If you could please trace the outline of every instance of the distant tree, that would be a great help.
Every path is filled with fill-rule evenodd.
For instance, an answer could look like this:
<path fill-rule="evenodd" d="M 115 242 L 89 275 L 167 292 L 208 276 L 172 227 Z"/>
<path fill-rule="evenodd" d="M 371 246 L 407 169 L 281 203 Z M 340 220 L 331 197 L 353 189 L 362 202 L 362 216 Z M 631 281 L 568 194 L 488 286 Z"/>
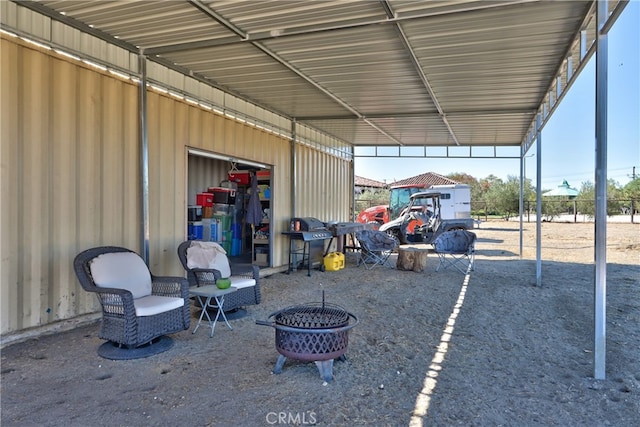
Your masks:
<path fill-rule="evenodd" d="M 485 201 L 488 213 L 501 215 L 507 220 L 519 213 L 520 181 L 519 177 L 513 176 L 508 176 L 505 182 L 491 174 L 489 176 L 479 181 L 479 192 L 482 192 L 481 200 Z M 525 179 L 523 187 L 523 200 L 528 201 L 535 200 L 535 193 L 530 179 Z"/>
<path fill-rule="evenodd" d="M 474 177 L 466 173 L 460 172 L 457 172 L 446 175 L 446 177 L 458 182 L 472 186 L 478 183 L 478 180 Z"/>
<path fill-rule="evenodd" d="M 590 181 L 582 182 L 577 199 L 577 207 L 578 213 L 592 217 L 595 216 L 595 188 L 594 184 Z"/>
<path fill-rule="evenodd" d="M 356 215 L 362 211 L 370 207 L 380 205 L 386 205 L 389 203 L 390 191 L 387 189 L 376 189 L 374 190 L 365 192 L 358 197 L 355 204 L 355 213 Z"/>
<path fill-rule="evenodd" d="M 563 198 L 555 196 L 553 197 L 543 197 L 542 199 L 541 210 L 542 214 L 547 221 L 552 221 L 556 217 L 563 213 L 569 212 L 573 210 L 573 202 L 569 201 L 568 197 Z"/>
<path fill-rule="evenodd" d="M 624 199 L 631 199 L 631 202 L 629 202 L 629 209 L 633 208 L 637 212 L 640 208 L 640 178 L 635 178 L 624 186 L 622 190 Z"/>
<path fill-rule="evenodd" d="M 590 180 L 582 183 L 579 194 L 577 198 L 577 208 L 579 213 L 591 217 L 595 217 L 595 186 Z M 623 202 L 620 199 L 624 198 L 624 193 L 619 184 L 614 180 L 610 179 L 607 183 L 607 215 L 615 215 L 620 213 Z"/>
<path fill-rule="evenodd" d="M 472 201 L 482 201 L 485 203 L 487 211 L 494 214 L 496 209 L 494 201 L 489 193 L 492 187 L 498 186 L 503 184 L 502 180 L 494 175 L 490 175 L 486 177 L 479 180 L 476 188 L 472 190 Z"/>
<path fill-rule="evenodd" d="M 623 188 L 623 197 L 629 199 L 640 200 L 640 178 L 636 178 L 627 183 Z"/>
<path fill-rule="evenodd" d="M 520 182 L 519 177 L 513 176 L 508 176 L 505 182 L 498 179 L 484 181 L 488 183 L 491 182 L 489 189 L 487 191 L 485 199 L 494 211 L 498 212 L 503 216 L 505 220 L 509 220 L 513 216 L 517 216 L 519 212 Z M 531 196 L 532 190 L 528 179 L 525 183 L 525 193 L 524 191 L 525 200 Z"/>

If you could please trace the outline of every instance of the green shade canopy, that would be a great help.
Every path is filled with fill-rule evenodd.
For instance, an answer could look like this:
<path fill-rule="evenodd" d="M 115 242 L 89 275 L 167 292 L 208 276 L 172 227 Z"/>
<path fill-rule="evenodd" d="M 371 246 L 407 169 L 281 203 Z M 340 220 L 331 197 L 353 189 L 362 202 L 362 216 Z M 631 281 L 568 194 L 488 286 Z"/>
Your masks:
<path fill-rule="evenodd" d="M 579 193 L 578 189 L 571 188 L 566 180 L 563 180 L 563 183 L 553 190 L 548 191 L 542 194 L 545 196 L 549 196 L 570 197 L 568 198 L 576 197 Z"/>

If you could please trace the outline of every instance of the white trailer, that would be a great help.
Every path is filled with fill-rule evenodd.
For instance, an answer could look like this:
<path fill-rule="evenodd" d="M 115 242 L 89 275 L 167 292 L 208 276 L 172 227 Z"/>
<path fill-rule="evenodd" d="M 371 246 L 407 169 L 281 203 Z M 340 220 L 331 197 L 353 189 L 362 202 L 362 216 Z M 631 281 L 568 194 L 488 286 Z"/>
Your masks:
<path fill-rule="evenodd" d="M 428 190 L 435 190 L 440 193 L 440 214 L 442 219 L 462 219 L 471 218 L 471 199 L 470 186 L 466 184 L 454 184 L 450 185 L 432 185 Z"/>

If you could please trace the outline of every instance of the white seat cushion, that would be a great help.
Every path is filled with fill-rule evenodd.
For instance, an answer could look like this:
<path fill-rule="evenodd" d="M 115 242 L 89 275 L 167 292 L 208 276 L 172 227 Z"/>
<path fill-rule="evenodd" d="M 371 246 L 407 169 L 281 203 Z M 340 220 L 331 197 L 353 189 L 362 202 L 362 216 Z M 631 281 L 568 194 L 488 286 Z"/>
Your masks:
<path fill-rule="evenodd" d="M 132 252 L 113 252 L 100 255 L 91 261 L 90 268 L 93 279 L 97 286 L 102 287 L 125 289 L 131 292 L 134 299 L 150 295 L 152 291 L 151 276 L 148 268 L 140 256 Z"/>
<path fill-rule="evenodd" d="M 136 316 L 140 317 L 145 316 L 150 316 L 169 311 L 184 306 L 184 299 L 179 297 L 171 297 L 155 295 L 149 295 L 134 300 L 134 304 L 136 313 Z"/>
<path fill-rule="evenodd" d="M 247 287 L 254 286 L 256 283 L 255 279 L 239 276 L 231 276 L 229 278 L 231 282 L 231 286 L 238 288 L 238 289 Z"/>

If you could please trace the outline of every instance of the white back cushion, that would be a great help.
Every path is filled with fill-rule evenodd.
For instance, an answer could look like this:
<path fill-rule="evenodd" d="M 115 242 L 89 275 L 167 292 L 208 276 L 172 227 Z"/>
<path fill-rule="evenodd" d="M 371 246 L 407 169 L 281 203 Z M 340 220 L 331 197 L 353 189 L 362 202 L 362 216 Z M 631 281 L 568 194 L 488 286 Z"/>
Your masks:
<path fill-rule="evenodd" d="M 91 274 L 97 286 L 102 287 L 107 287 L 130 290 L 134 298 L 138 298 L 150 295 L 152 291 L 151 280 L 151 276 L 148 268 L 140 256 L 131 252 L 114 252 L 100 255 L 93 260 L 90 265 Z"/>
<path fill-rule="evenodd" d="M 186 255 L 188 268 L 216 269 L 221 272 L 221 277 L 228 278 L 231 274 L 230 265 L 224 249 L 217 242 L 201 241 L 193 241 L 187 250 Z"/>

